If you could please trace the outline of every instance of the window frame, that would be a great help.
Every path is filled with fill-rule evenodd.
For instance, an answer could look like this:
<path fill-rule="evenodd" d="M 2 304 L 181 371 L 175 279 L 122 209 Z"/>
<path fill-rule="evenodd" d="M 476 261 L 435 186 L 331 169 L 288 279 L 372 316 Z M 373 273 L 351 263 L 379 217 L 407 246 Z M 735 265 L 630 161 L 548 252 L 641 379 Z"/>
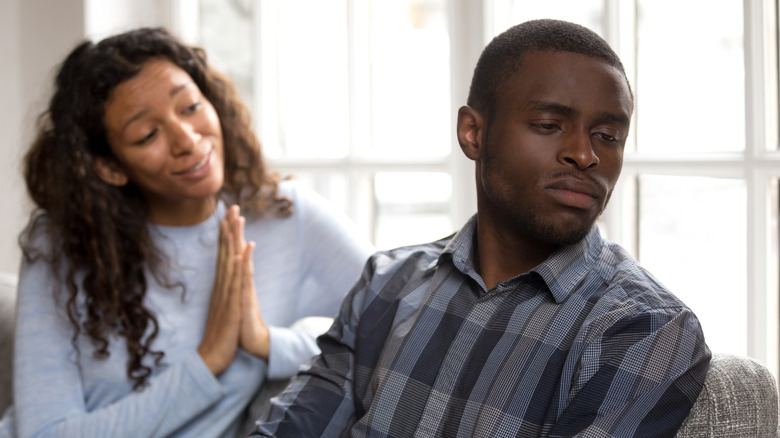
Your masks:
<path fill-rule="evenodd" d="M 737 178 L 746 181 L 747 257 L 747 354 L 767 366 L 776 376 L 780 376 L 780 287 L 778 279 L 778 181 L 780 177 L 780 151 L 778 147 L 777 0 L 743 0 L 745 73 L 745 150 L 740 152 L 673 156 L 637 152 L 635 131 L 629 136 L 621 179 L 607 209 L 600 220 L 609 231 L 609 238 L 619 243 L 636 257 L 638 253 L 638 205 L 636 185 L 638 176 L 644 174 Z M 508 24 L 500 22 L 502 9 L 511 7 L 512 0 L 448 0 L 451 72 L 451 153 L 444 158 L 413 162 L 359 158 L 352 154 L 341 160 L 274 159 L 271 164 L 283 174 L 307 173 L 312 174 L 341 173 L 347 176 L 349 189 L 347 213 L 367 235 L 371 236 L 374 205 L 370 191 L 366 192 L 359 183 L 379 171 L 420 171 L 447 172 L 452 176 L 453 194 L 449 212 L 453 226 L 457 229 L 477 210 L 473 164 L 462 155 L 454 132 L 458 108 L 465 103 L 473 68 L 484 45 Z M 604 0 L 604 36 L 621 56 L 631 83 L 636 83 L 636 1 Z M 365 13 L 363 0 L 345 0 L 349 11 L 350 35 L 355 35 L 359 14 Z M 264 26 L 272 25 L 268 18 L 274 16 L 268 6 L 277 0 L 258 0 L 254 20 Z M 257 54 L 261 63 L 265 41 L 256 32 Z M 359 62 L 350 57 L 350 72 L 355 77 L 360 77 Z M 359 141 L 363 134 L 353 126 L 350 141 Z M 188 0 L 177 0 L 179 17 L 192 16 L 180 12 Z M 364 111 L 359 102 L 351 102 L 352 113 Z M 257 126 L 268 137 L 270 119 L 265 119 L 266 126 Z M 180 34 L 192 35 L 191 29 L 178 29 Z M 255 114 L 262 113 L 262 107 L 254 107 Z M 262 79 L 256 75 L 256 90 Z M 350 87 L 365 86 L 359 83 L 351 83 Z M 177 23 L 187 28 L 183 19 Z"/>
<path fill-rule="evenodd" d="M 621 180 L 603 219 L 610 231 L 610 238 L 620 243 L 636 257 L 638 253 L 638 226 L 636 190 L 636 178 L 642 174 L 685 176 L 699 176 L 742 179 L 746 182 L 747 256 L 747 355 L 766 365 L 776 376 L 780 375 L 779 326 L 777 228 L 777 181 L 780 177 L 780 154 L 777 139 L 777 85 L 775 1 L 744 0 L 745 105 L 746 141 L 745 150 L 740 152 L 703 154 L 681 156 L 640 153 L 634 148 L 626 152 Z M 631 81 L 635 83 L 635 65 L 625 59 L 635 61 L 634 46 L 630 39 L 634 32 L 626 23 L 636 25 L 630 19 L 624 21 L 621 28 L 611 34 L 619 42 L 608 38 L 624 60 Z M 606 0 L 607 17 L 626 17 L 627 2 L 618 5 L 616 0 Z M 605 29 L 617 29 L 614 25 L 608 24 Z M 625 8 L 620 12 L 615 10 L 621 7 Z"/>

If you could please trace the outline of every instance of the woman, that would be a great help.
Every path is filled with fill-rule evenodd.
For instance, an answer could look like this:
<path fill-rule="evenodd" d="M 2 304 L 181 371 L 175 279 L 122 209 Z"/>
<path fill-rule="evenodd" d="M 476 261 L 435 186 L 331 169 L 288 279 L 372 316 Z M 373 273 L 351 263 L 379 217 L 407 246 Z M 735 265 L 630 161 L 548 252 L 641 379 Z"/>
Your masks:
<path fill-rule="evenodd" d="M 296 319 L 312 315 L 333 316 L 372 248 L 353 235 L 345 219 L 330 212 L 322 200 L 267 171 L 245 107 L 240 103 L 230 82 L 208 66 L 204 52 L 184 45 L 162 29 L 140 29 L 76 47 L 60 67 L 49 108 L 40 119 L 40 130 L 25 160 L 25 181 L 37 208 L 20 240 L 24 257 L 20 275 L 15 360 L 14 418 L 18 436 L 234 436 L 242 433 L 243 413 L 264 379 L 290 377 L 317 349 L 312 332 L 288 328 Z"/>

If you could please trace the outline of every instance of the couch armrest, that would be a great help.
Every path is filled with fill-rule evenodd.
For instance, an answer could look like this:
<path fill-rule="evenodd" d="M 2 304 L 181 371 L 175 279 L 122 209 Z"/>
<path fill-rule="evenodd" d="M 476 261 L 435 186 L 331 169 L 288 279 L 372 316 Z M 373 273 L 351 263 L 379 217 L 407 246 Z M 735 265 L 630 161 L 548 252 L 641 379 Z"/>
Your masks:
<path fill-rule="evenodd" d="M 767 368 L 753 359 L 735 355 L 719 353 L 714 354 L 705 380 L 705 384 L 691 411 L 677 434 L 677 438 L 702 437 L 775 437 L 778 431 L 778 389 L 774 378 Z"/>
<path fill-rule="evenodd" d="M 0 415 L 12 401 L 13 393 L 12 388 L 13 374 L 12 370 L 13 362 L 13 346 L 15 322 L 15 317 L 16 289 L 17 279 L 15 275 L 3 273 L 0 273 Z"/>

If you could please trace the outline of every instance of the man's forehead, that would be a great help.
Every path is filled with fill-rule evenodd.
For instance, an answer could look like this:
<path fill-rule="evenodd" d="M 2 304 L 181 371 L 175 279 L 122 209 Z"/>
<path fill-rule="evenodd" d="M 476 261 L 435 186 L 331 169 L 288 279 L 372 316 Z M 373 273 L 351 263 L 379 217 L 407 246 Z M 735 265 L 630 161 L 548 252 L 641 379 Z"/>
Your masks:
<path fill-rule="evenodd" d="M 555 102 L 565 105 L 568 100 L 587 93 L 592 88 L 599 89 L 602 93 L 589 96 L 601 102 L 619 101 L 629 115 L 633 110 L 633 96 L 626 77 L 622 70 L 605 59 L 575 52 L 561 51 L 532 51 L 526 53 L 513 74 L 507 76 L 498 90 L 497 99 L 508 94 L 517 97 L 520 92 L 525 96 L 529 105 L 532 101 L 541 102 Z"/>

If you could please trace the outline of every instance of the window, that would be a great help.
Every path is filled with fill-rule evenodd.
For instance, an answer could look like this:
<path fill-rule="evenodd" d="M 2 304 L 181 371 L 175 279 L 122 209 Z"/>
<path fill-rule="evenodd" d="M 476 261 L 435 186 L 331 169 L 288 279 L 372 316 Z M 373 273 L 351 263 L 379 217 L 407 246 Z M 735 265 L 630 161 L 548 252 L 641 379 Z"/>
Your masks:
<path fill-rule="evenodd" d="M 638 258 L 651 273 L 670 288 L 697 313 L 704 329 L 708 344 L 713 351 L 726 351 L 747 354 L 747 265 L 746 224 L 747 188 L 744 179 L 694 176 L 662 175 L 648 173 L 638 176 L 639 223 Z"/>
<path fill-rule="evenodd" d="M 777 154 L 776 28 L 774 6 L 768 2 L 730 0 L 719 3 L 717 8 L 702 0 L 636 0 L 631 2 L 601 1 L 575 2 L 533 2 L 529 0 L 494 1 L 494 17 L 511 17 L 512 23 L 539 17 L 564 18 L 587 26 L 602 34 L 621 55 L 636 95 L 634 130 L 626 154 L 623 175 L 601 224 L 610 238 L 626 246 L 642 264 L 692 307 L 700 318 L 711 350 L 751 355 L 765 363 L 778 374 L 778 294 L 777 179 L 780 174 L 780 158 Z M 706 10 L 706 20 L 696 20 Z"/>
<path fill-rule="evenodd" d="M 322 0 L 290 0 L 236 1 L 200 0 L 196 15 L 201 17 L 194 34 L 199 36 L 199 43 L 239 84 L 240 90 L 256 116 L 258 132 L 272 166 L 320 192 L 346 211 L 378 247 L 385 248 L 428 241 L 448 235 L 459 226 L 450 219 L 452 127 L 450 114 L 449 49 L 446 0 L 366 1 Z"/>
<path fill-rule="evenodd" d="M 636 64 L 637 77 L 635 81 L 639 105 L 637 109 L 637 148 L 640 152 L 674 154 L 729 152 L 745 150 L 745 86 L 742 1 L 723 1 L 715 8 L 708 2 L 701 0 L 689 0 L 681 2 L 673 0 L 642 0 L 637 3 Z M 707 20 L 696 20 L 696 30 L 691 32 L 691 18 L 707 9 Z"/>
<path fill-rule="evenodd" d="M 692 307 L 702 321 L 709 344 L 714 351 L 751 355 L 778 373 L 778 267 L 778 181 L 780 177 L 778 142 L 778 57 L 775 1 L 725 0 L 714 7 L 706 0 L 481 0 L 232 0 L 200 0 L 193 36 L 236 77 L 258 120 L 258 132 L 273 166 L 304 181 L 342 207 L 381 248 L 437 239 L 457 229 L 474 210 L 472 165 L 461 154 L 453 137 L 456 107 L 464 103 L 475 59 L 488 39 L 517 22 L 544 16 L 579 22 L 603 35 L 621 56 L 636 96 L 636 108 L 621 180 L 600 223 L 607 237 L 622 244 L 645 266 Z"/>

